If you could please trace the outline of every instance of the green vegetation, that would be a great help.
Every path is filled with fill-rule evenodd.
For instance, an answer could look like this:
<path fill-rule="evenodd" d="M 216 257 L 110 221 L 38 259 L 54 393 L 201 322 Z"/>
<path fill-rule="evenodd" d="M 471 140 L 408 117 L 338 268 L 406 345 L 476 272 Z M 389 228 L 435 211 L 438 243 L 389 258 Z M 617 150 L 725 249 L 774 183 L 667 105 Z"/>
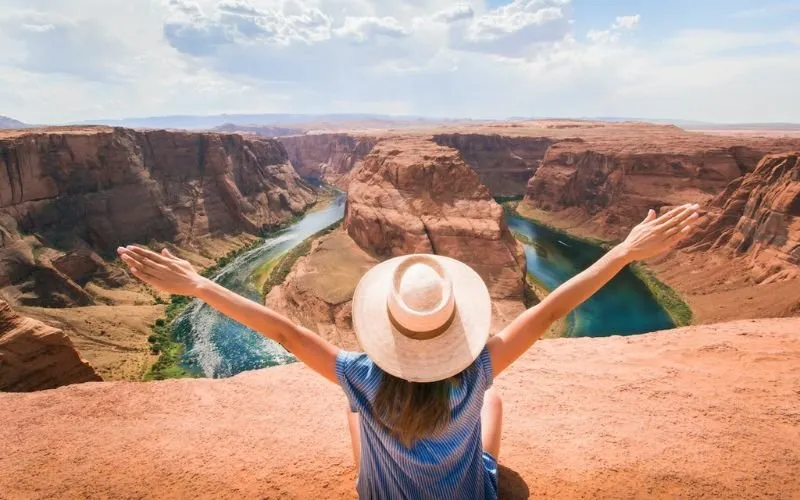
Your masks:
<path fill-rule="evenodd" d="M 656 278 L 652 273 L 647 270 L 640 264 L 634 264 L 630 266 L 632 271 L 646 286 L 654 298 L 666 311 L 678 327 L 687 326 L 691 324 L 693 318 L 693 314 L 690 307 L 680 296 L 680 295 L 667 285 Z"/>
<path fill-rule="evenodd" d="M 293 249 L 275 258 L 271 263 L 270 269 L 266 272 L 270 274 L 263 281 L 261 292 L 264 297 L 271 291 L 274 286 L 281 284 L 285 280 L 295 263 L 302 257 L 306 256 L 310 251 L 313 241 L 320 237 L 329 233 L 340 226 L 340 222 L 318 232 L 307 238 Z"/>
<path fill-rule="evenodd" d="M 496 202 L 502 205 L 511 202 L 516 202 L 521 201 L 524 197 L 524 195 L 510 195 L 506 196 L 495 196 L 494 199 Z"/>
<path fill-rule="evenodd" d="M 191 297 L 173 295 L 165 313 L 165 317 L 157 319 L 153 327 L 153 332 L 148 339 L 151 345 L 151 352 L 160 356 L 156 362 L 144 376 L 145 381 L 192 377 L 192 375 L 180 366 L 180 361 L 183 354 L 183 344 L 175 340 L 172 331 L 172 323 L 184 310 L 191 302 Z"/>

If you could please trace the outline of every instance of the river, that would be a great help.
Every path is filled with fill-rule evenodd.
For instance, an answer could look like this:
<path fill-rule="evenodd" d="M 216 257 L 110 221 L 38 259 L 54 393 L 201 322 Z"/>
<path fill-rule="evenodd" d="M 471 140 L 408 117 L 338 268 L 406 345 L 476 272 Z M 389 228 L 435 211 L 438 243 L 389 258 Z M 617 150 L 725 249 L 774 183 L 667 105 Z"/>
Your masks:
<path fill-rule="evenodd" d="M 185 345 L 182 365 L 189 371 L 206 377 L 223 378 L 245 371 L 292 362 L 296 359 L 279 345 L 248 328 L 220 314 L 200 301 L 193 301 L 176 321 L 173 331 L 177 339 Z M 340 221 L 344 217 L 345 195 L 336 196 L 325 208 L 307 213 L 301 220 L 267 240 L 261 245 L 237 257 L 212 279 L 216 282 L 254 301 L 261 301 L 261 296 L 252 281 L 253 273 L 264 263 L 281 255 L 316 233 Z"/>
<path fill-rule="evenodd" d="M 221 315 L 200 301 L 194 301 L 175 322 L 174 334 L 186 346 L 182 364 L 190 372 L 207 377 L 219 378 L 228 377 L 244 371 L 293 362 L 295 358 L 278 344 L 267 339 L 246 327 Z M 673 323 L 665 311 L 652 297 L 644 284 L 626 269 L 621 274 L 569 316 L 567 336 L 607 336 L 613 334 L 627 335 L 671 328 Z M 602 255 L 602 249 L 553 231 L 520 217 L 506 216 L 512 230 L 536 242 L 536 246 L 525 245 L 529 273 L 538 283 L 551 290 L 584 269 Z M 308 214 L 289 228 L 266 240 L 262 245 L 237 257 L 212 279 L 254 301 L 260 301 L 260 295 L 252 281 L 253 273 L 266 262 L 279 256 L 312 235 L 341 220 L 344 215 L 345 195 L 338 195 L 327 207 Z"/>
<path fill-rule="evenodd" d="M 612 335 L 631 335 L 672 328 L 676 325 L 660 304 L 655 301 L 645 284 L 627 268 L 568 316 L 566 337 L 600 337 Z M 603 249 L 568 236 L 520 217 L 507 215 L 507 221 L 510 229 L 535 242 L 535 246 L 525 244 L 528 273 L 540 284 L 551 291 L 592 264 L 603 254 Z"/>

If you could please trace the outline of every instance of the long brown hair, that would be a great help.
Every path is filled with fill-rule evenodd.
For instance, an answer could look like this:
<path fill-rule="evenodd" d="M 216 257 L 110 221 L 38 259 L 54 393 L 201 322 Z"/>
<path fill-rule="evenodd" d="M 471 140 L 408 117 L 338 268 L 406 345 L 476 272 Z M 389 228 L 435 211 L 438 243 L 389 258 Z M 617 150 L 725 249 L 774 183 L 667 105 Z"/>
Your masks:
<path fill-rule="evenodd" d="M 373 411 L 383 426 L 405 446 L 409 448 L 418 440 L 431 435 L 444 428 L 449 424 L 451 419 L 450 390 L 461 383 L 461 374 L 444 380 L 426 383 L 412 382 L 396 377 L 384 372 L 373 405 Z"/>

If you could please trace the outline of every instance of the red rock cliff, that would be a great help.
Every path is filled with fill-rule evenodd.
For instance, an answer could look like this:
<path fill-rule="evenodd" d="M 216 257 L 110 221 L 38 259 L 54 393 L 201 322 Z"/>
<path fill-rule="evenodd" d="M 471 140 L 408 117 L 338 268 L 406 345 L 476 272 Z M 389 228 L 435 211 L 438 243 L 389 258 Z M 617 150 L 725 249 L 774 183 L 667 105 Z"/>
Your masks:
<path fill-rule="evenodd" d="M 297 176 L 282 146 L 277 141 L 223 134 L 158 131 L 137 131 L 120 128 L 94 127 L 41 129 L 3 133 L 0 137 L 0 289 L 16 303 L 61 307 L 90 304 L 92 300 L 81 288 L 90 279 L 98 278 L 115 287 L 126 281 L 124 276 L 113 277 L 97 254 L 112 255 L 118 245 L 156 240 L 184 244 L 209 235 L 256 232 L 302 212 L 316 198 L 310 187 Z"/>
<path fill-rule="evenodd" d="M 800 277 L 800 167 L 799 152 L 766 156 L 753 171 L 737 179 L 719 196 L 712 203 L 712 218 L 707 227 L 696 239 L 693 249 L 711 250 L 728 249 L 736 255 L 746 255 L 749 263 L 754 269 L 757 282 Z"/>
<path fill-rule="evenodd" d="M 465 162 L 477 172 L 482 183 L 487 186 L 494 196 L 515 196 L 524 194 L 527 183 L 541 164 L 546 152 L 555 139 L 544 137 L 517 137 L 494 134 L 457 133 L 455 134 L 441 134 L 434 136 L 434 141 L 439 145 L 451 147 L 459 151 Z"/>
<path fill-rule="evenodd" d="M 69 384 L 102 380 L 93 368 L 81 359 L 69 338 L 60 330 L 48 326 L 38 321 L 19 315 L 4 301 L 0 300 L 0 391 L 19 392 L 50 389 Z"/>
<path fill-rule="evenodd" d="M 299 136 L 282 137 L 277 140 L 285 147 L 293 166 L 302 177 L 314 179 L 346 189 L 349 182 L 351 171 L 360 165 L 364 158 L 372 149 L 377 142 L 377 138 L 369 136 L 359 136 L 344 134 L 311 134 Z"/>
<path fill-rule="evenodd" d="M 68 234 L 87 242 L 95 249 L 108 251 L 120 244 L 155 239 L 179 241 L 214 233 L 251 231 L 280 222 L 305 209 L 314 199 L 311 189 L 300 180 L 289 163 L 285 151 L 277 141 L 221 134 L 157 131 L 136 131 L 118 128 L 92 128 L 82 130 L 32 131 L 7 138 L 0 137 L 0 212 L 11 216 L 24 232 L 41 234 L 49 240 L 62 241 Z"/>
<path fill-rule="evenodd" d="M 426 139 L 410 138 L 406 139 L 388 139 L 379 143 L 365 159 L 363 165 L 354 172 L 350 184 L 345 226 L 351 237 L 365 250 L 381 257 L 394 256 L 420 252 L 450 256 L 469 264 L 483 277 L 494 298 L 521 298 L 523 294 L 524 253 L 505 224 L 502 207 L 494 201 L 488 189 L 481 183 L 475 171 L 469 168 L 456 150 L 438 145 Z"/>
<path fill-rule="evenodd" d="M 615 239 L 624 236 L 649 208 L 675 205 L 687 202 L 708 203 L 725 190 L 730 182 L 753 170 L 764 155 L 800 146 L 799 139 L 770 139 L 746 137 L 721 137 L 686 132 L 677 128 L 637 124 L 621 124 L 591 127 L 575 129 L 572 138 L 562 135 L 550 135 L 554 142 L 547 152 L 540 167 L 527 184 L 524 203 L 529 208 L 562 215 L 570 226 L 583 225 L 579 231 L 606 239 Z"/>

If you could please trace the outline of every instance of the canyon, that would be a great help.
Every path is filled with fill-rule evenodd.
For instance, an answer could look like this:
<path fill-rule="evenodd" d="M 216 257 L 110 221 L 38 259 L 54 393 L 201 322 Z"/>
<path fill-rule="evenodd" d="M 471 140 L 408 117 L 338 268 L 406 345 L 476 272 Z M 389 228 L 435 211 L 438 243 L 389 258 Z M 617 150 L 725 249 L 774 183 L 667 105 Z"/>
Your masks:
<path fill-rule="evenodd" d="M 371 137 L 379 150 L 384 143 L 407 142 L 409 151 L 439 146 L 459 154 L 459 160 L 472 167 L 492 195 L 501 199 L 523 198 L 513 207 L 521 215 L 570 234 L 608 244 L 621 240 L 651 207 L 662 210 L 688 202 L 700 203 L 707 216 L 692 241 L 706 244 L 687 244 L 679 251 L 645 264 L 663 281 L 680 293 L 693 309 L 696 322 L 705 323 L 753 317 L 793 316 L 800 310 L 800 282 L 797 278 L 797 199 L 794 161 L 800 138 L 792 136 L 707 135 L 670 126 L 635 123 L 610 123 L 562 120 L 443 127 L 395 132 L 362 131 L 351 137 Z M 339 134 L 314 137 L 315 161 L 306 164 L 308 176 L 322 179 L 324 169 L 338 158 L 355 156 L 355 149 Z M 759 164 L 769 153 L 786 156 L 782 174 L 760 173 Z M 348 179 L 341 167 L 336 170 L 340 186 L 346 189 Z M 734 238 L 734 243 L 715 243 L 722 233 Z M 354 163 L 355 173 L 364 171 L 363 160 Z M 369 158 L 359 149 L 358 158 Z M 778 204 L 777 209 L 761 205 Z M 766 196 L 776 190 L 783 194 Z M 727 203 L 730 196 L 740 200 Z"/>
<path fill-rule="evenodd" d="M 75 385 L 30 394 L 0 394 L 0 437 L 10 448 L 0 459 L 0 489 L 12 495 L 141 496 L 155 490 L 168 496 L 353 497 L 355 476 L 346 431 L 343 399 L 337 389 L 298 364 L 245 372 L 224 380 L 175 380 L 152 383 L 96 382 L 99 378 L 137 380 L 153 358 L 147 340 L 151 325 L 164 315 L 164 298 L 133 280 L 109 254 L 117 244 L 133 242 L 167 247 L 201 267 L 306 211 L 317 198 L 316 184 L 330 184 L 348 192 L 342 225 L 307 241 L 308 248 L 266 294 L 265 302 L 344 349 L 357 349 L 349 304 L 358 279 L 379 260 L 411 252 L 431 252 L 464 260 L 482 275 L 494 300 L 493 331 L 498 330 L 534 300 L 525 281 L 526 255 L 505 222 L 504 209 L 600 244 L 617 242 L 651 207 L 663 211 L 685 202 L 700 202 L 705 216 L 697 231 L 679 249 L 644 264 L 647 270 L 679 292 L 695 314 L 691 327 L 630 337 L 551 339 L 540 342 L 495 383 L 506 401 L 500 486 L 505 498 L 550 497 L 707 496 L 743 499 L 772 494 L 800 495 L 797 391 L 800 319 L 800 138 L 714 136 L 649 124 L 552 120 L 298 135 L 269 139 L 243 135 L 94 128 L 0 133 L 0 294 L 0 385 L 0 390 L 28 391 Z M 119 449 L 126 450 L 126 468 L 119 468 Z"/>
<path fill-rule="evenodd" d="M 283 147 L 275 141 L 230 134 L 148 131 L 104 127 L 99 126 L 0 131 L 0 291 L 9 304 L 24 314 L 55 325 L 73 337 L 81 352 L 105 376 L 138 379 L 153 360 L 147 340 L 151 325 L 163 312 L 164 299 L 132 279 L 114 256 L 116 246 L 134 243 L 166 246 L 203 268 L 214 263 L 214 259 L 257 239 L 260 232 L 271 230 L 302 213 L 317 200 L 315 192 L 293 169 Z"/>

